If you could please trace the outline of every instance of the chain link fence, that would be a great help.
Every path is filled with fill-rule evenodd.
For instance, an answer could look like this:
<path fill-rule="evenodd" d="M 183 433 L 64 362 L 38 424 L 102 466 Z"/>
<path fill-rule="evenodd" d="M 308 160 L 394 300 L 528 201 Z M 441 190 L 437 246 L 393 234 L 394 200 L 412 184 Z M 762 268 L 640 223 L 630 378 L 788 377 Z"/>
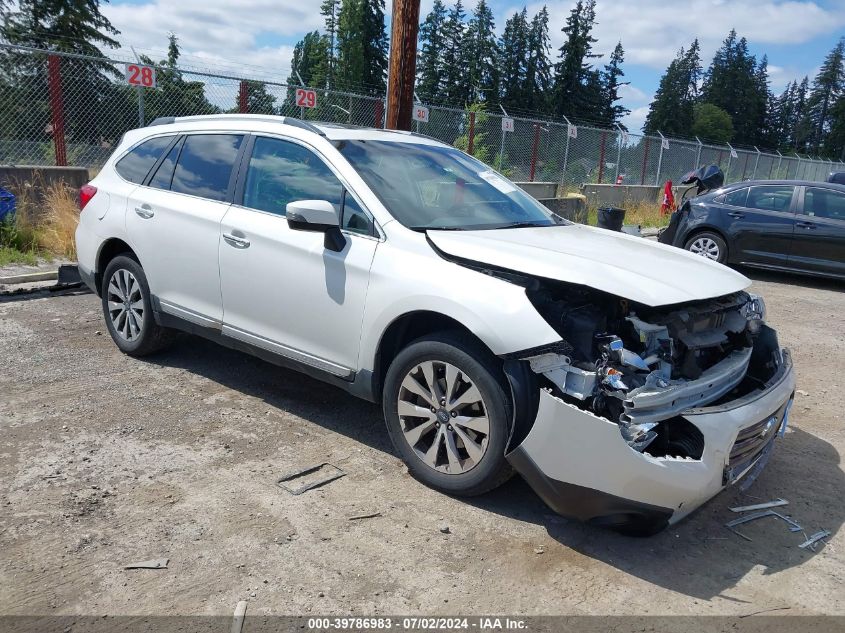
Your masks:
<path fill-rule="evenodd" d="M 155 87 L 137 87 L 127 83 L 127 65 L 138 62 L 133 59 L 97 58 L 0 44 L 0 164 L 101 166 L 127 130 L 147 124 L 158 117 L 227 113 L 273 114 L 319 121 L 374 127 L 385 125 L 384 95 L 365 95 L 326 89 L 313 89 L 314 98 L 296 94 L 298 87 L 287 83 L 153 64 Z M 660 185 L 704 164 L 719 164 L 728 182 L 750 179 L 793 179 L 824 180 L 829 172 L 845 170 L 845 163 L 736 147 L 708 145 L 697 141 L 632 134 L 619 129 L 606 129 L 541 118 L 509 117 L 503 114 L 429 105 L 426 120 L 414 121 L 414 130 L 465 150 L 517 181 L 559 182 L 573 189 L 585 183 L 640 185 Z"/>

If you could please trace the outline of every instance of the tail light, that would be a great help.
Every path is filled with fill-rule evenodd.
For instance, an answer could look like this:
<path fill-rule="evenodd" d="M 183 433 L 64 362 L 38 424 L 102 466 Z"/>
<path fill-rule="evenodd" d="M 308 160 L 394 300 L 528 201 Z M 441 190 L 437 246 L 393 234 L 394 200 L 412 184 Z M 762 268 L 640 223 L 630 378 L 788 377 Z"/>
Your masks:
<path fill-rule="evenodd" d="M 79 191 L 79 205 L 80 211 L 83 210 L 90 200 L 94 197 L 97 192 L 97 188 L 89 184 L 86 184 L 81 187 Z"/>

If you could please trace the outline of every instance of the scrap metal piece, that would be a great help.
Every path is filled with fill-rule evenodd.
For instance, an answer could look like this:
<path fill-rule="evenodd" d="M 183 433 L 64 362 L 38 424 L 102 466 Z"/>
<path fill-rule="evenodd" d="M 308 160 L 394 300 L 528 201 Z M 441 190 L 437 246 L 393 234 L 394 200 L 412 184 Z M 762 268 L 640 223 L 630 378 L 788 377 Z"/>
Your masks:
<path fill-rule="evenodd" d="M 243 628 L 247 606 L 247 601 L 239 601 L 236 606 L 230 631 L 230 633 L 241 633 Z"/>
<path fill-rule="evenodd" d="M 760 512 L 755 514 L 747 515 L 731 521 L 725 524 L 726 527 L 732 528 L 738 525 L 759 519 L 769 516 L 774 516 L 776 513 L 772 510 L 766 510 L 768 511 Z"/>
<path fill-rule="evenodd" d="M 733 512 L 739 513 L 758 510 L 762 510 L 782 506 L 788 505 L 788 501 L 779 497 L 777 500 L 758 504 L 728 508 Z"/>
<path fill-rule="evenodd" d="M 278 485 L 293 495 L 298 495 L 336 480 L 346 475 L 344 471 L 330 463 L 324 462 L 283 476 L 276 481 Z M 318 471 L 326 466 L 329 470 L 328 475 L 295 488 L 289 487 L 286 483 L 298 478 L 303 477 Z"/>
<path fill-rule="evenodd" d="M 807 540 L 799 545 L 798 547 L 802 549 L 810 548 L 814 551 L 814 545 L 819 541 L 830 536 L 831 532 L 828 530 L 822 530 L 807 538 Z"/>
<path fill-rule="evenodd" d="M 170 558 L 162 558 L 160 559 L 154 559 L 132 563 L 125 565 L 123 568 L 127 570 L 132 569 L 166 569 Z"/>
<path fill-rule="evenodd" d="M 803 531 L 803 527 L 789 517 L 780 514 L 776 512 L 772 511 L 773 515 L 783 520 L 792 526 L 789 530 L 793 532 Z"/>
<path fill-rule="evenodd" d="M 367 519 L 374 518 L 382 516 L 382 514 L 379 510 L 378 512 L 376 512 L 365 514 L 348 517 L 348 521 L 353 521 Z"/>

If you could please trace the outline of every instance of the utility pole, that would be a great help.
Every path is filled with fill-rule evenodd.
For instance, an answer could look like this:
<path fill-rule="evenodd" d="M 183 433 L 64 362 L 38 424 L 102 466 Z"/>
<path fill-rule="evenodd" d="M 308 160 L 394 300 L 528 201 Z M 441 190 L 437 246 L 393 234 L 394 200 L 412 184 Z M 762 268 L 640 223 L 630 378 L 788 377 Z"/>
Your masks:
<path fill-rule="evenodd" d="M 414 103 L 414 88 L 416 69 L 417 45 L 420 9 L 420 0 L 393 0 L 392 23 L 388 80 L 386 128 L 393 129 L 410 130 Z"/>

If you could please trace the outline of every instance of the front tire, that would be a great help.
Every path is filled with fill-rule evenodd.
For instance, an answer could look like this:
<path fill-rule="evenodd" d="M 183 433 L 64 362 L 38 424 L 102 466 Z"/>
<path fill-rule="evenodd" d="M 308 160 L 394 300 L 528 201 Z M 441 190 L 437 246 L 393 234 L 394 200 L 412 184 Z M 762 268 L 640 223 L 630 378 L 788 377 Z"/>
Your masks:
<path fill-rule="evenodd" d="M 684 248 L 692 253 L 697 254 L 717 262 L 724 264 L 727 259 L 727 246 L 722 237 L 715 233 L 711 232 L 700 232 L 689 238 L 686 242 Z"/>
<path fill-rule="evenodd" d="M 388 369 L 383 392 L 383 408 L 389 436 L 412 476 L 423 483 L 444 493 L 462 496 L 475 496 L 496 488 L 510 478 L 513 472 L 504 455 L 510 429 L 512 410 L 508 388 L 497 359 L 484 347 L 460 332 L 450 332 L 425 337 L 412 343 L 398 354 Z"/>
<path fill-rule="evenodd" d="M 148 283 L 143 269 L 138 261 L 128 253 L 116 257 L 110 261 L 104 272 L 101 299 L 105 323 L 113 340 L 121 351 L 131 356 L 139 357 L 151 354 L 163 349 L 171 343 L 174 335 L 172 330 L 159 326 L 156 322 L 153 314 Z"/>

